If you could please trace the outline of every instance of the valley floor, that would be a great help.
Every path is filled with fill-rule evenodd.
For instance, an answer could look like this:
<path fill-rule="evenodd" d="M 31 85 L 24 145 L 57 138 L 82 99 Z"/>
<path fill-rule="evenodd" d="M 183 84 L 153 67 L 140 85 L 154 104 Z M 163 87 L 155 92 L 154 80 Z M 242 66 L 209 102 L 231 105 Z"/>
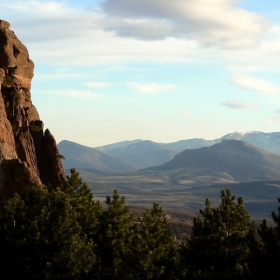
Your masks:
<path fill-rule="evenodd" d="M 205 199 L 209 198 L 212 206 L 217 206 L 220 202 L 220 196 L 221 190 L 230 187 L 233 193 L 237 197 L 242 196 L 244 199 L 244 203 L 251 217 L 258 218 L 271 218 L 271 211 L 277 211 L 278 203 L 277 198 L 280 197 L 280 181 L 259 181 L 233 184 L 229 183 L 199 186 L 198 184 L 193 185 L 170 183 L 166 183 L 161 181 L 151 180 L 143 181 L 135 179 L 131 177 L 126 178 L 119 175 L 97 176 L 89 172 L 84 170 L 79 170 L 80 174 L 83 179 L 89 186 L 93 192 L 95 199 L 99 199 L 102 204 L 105 200 L 106 196 L 111 195 L 116 188 L 120 194 L 125 196 L 127 205 L 146 207 L 151 207 L 153 202 L 158 202 L 163 209 L 172 209 L 178 211 L 183 211 L 191 213 L 199 213 L 199 209 L 204 207 Z"/>

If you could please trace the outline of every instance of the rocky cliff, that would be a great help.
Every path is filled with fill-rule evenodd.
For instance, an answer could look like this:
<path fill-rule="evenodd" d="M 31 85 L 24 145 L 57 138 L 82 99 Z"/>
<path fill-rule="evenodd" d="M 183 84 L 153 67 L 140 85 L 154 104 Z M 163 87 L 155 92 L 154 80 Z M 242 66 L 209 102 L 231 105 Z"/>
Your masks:
<path fill-rule="evenodd" d="M 4 197 L 15 191 L 20 191 L 29 188 L 35 183 L 56 186 L 60 186 L 65 175 L 58 149 L 54 138 L 48 129 L 44 132 L 43 128 L 44 126 L 35 107 L 32 103 L 31 96 L 31 82 L 34 70 L 34 64 L 30 58 L 27 48 L 25 47 L 10 28 L 10 24 L 6 21 L 0 20 L 0 197 Z"/>

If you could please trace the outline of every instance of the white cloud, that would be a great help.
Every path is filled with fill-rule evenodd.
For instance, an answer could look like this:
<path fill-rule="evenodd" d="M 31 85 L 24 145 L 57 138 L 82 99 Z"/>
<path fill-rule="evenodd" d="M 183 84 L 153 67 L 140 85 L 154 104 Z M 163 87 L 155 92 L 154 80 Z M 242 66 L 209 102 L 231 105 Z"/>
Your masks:
<path fill-rule="evenodd" d="M 274 121 L 270 119 L 266 121 L 265 124 L 265 125 L 270 127 L 274 125 Z"/>
<path fill-rule="evenodd" d="M 155 0 L 150 1 L 154 11 L 149 18 L 142 18 L 140 14 L 132 18 L 124 18 L 117 15 L 108 16 L 101 12 L 92 12 L 88 10 L 71 8 L 66 1 L 28 1 L 0 2 L 0 9 L 11 24 L 11 28 L 28 48 L 31 58 L 37 64 L 66 66 L 81 65 L 96 65 L 102 63 L 113 65 L 120 62 L 138 61 L 143 62 L 181 62 L 206 61 L 202 58 L 209 55 L 219 57 L 223 54 L 212 49 L 199 49 L 199 44 L 208 42 L 220 46 L 228 46 L 237 43 L 242 36 L 238 34 L 231 33 L 231 29 L 224 28 L 225 37 L 220 38 L 216 33 L 222 29 L 222 18 L 220 24 L 209 23 L 205 18 L 199 16 L 193 21 L 190 15 L 186 15 L 189 21 L 181 19 L 182 15 L 178 14 L 182 8 L 194 6 L 197 10 L 206 0 L 187 0 L 185 5 L 181 0 L 168 1 L 162 0 L 162 2 Z M 115 27 L 119 24 L 123 25 L 123 31 L 132 32 L 128 38 L 115 36 Z M 245 37 L 255 45 L 256 40 L 252 39 L 254 33 L 248 30 Z M 225 0 L 220 6 L 213 3 L 213 8 L 218 14 L 221 7 L 227 5 Z M 138 13 L 136 4 L 141 2 L 132 0 L 128 2 L 136 9 L 133 13 Z M 259 25 L 259 19 L 266 21 L 260 16 L 252 14 L 257 17 L 255 25 Z M 260 37 L 267 29 L 267 24 L 263 24 L 263 31 L 256 38 Z M 137 40 L 146 36 L 149 41 Z M 145 0 L 143 0 L 143 6 L 150 4 Z M 121 9 L 127 9 L 126 5 L 122 5 Z M 163 13 L 162 9 L 169 8 Z M 216 15 L 212 19 L 216 21 Z M 118 4 L 123 3 L 116 0 Z M 160 13 L 157 18 L 157 11 Z M 233 6 L 233 10 L 238 9 Z M 113 32 L 108 32 L 109 28 Z M 241 10 L 246 14 L 248 12 Z M 105 8 L 105 12 L 109 13 Z"/>
<path fill-rule="evenodd" d="M 265 39 L 261 41 L 261 44 L 255 46 L 249 49 L 241 49 L 233 51 L 231 50 L 225 50 L 221 51 L 217 54 L 217 58 L 222 58 L 226 61 L 227 65 L 227 69 L 232 72 L 236 75 L 249 75 L 254 76 L 256 72 L 260 71 L 262 72 L 266 71 L 270 73 L 274 72 L 280 74 L 280 68 L 279 70 L 280 60 L 280 26 L 273 25 L 273 34 L 269 33 L 266 35 Z"/>
<path fill-rule="evenodd" d="M 170 37 L 185 38 L 197 41 L 204 44 L 227 48 L 254 47 L 271 26 L 269 21 L 264 17 L 256 13 L 247 11 L 236 6 L 236 1 L 232 0 L 163 0 L 106 0 L 102 2 L 103 11 L 109 16 L 103 22 L 106 29 L 115 32 L 118 36 L 132 37 L 147 40 L 163 39 Z"/>
<path fill-rule="evenodd" d="M 232 77 L 230 83 L 241 88 L 247 89 L 264 93 L 268 93 L 272 94 L 276 93 L 280 93 L 280 88 L 277 87 L 271 83 L 261 79 L 256 78 L 251 76 L 241 75 L 237 75 Z"/>
<path fill-rule="evenodd" d="M 102 82 L 88 82 L 84 83 L 86 86 L 94 88 L 106 88 L 109 84 L 110 83 Z"/>
<path fill-rule="evenodd" d="M 150 83 L 144 83 L 132 82 L 128 82 L 129 85 L 138 91 L 142 93 L 160 93 L 164 91 L 169 91 L 176 87 L 172 84 L 168 84 Z"/>
<path fill-rule="evenodd" d="M 121 61 L 137 61 L 144 62 L 149 61 L 172 62 L 184 62 L 193 60 L 194 54 L 196 51 L 196 43 L 184 41 L 172 38 L 162 41 L 149 42 L 116 37 L 113 33 L 102 30 L 102 25 L 100 21 L 103 16 L 86 11 L 75 10 L 61 4 L 56 7 L 60 11 L 61 16 L 57 13 L 46 13 L 43 6 L 39 6 L 42 10 L 32 8 L 31 0 L 24 3 L 27 8 L 23 13 L 16 9 L 18 1 L 4 10 L 0 2 L 0 10 L 10 15 L 15 20 L 10 20 L 11 26 L 11 30 L 15 31 L 19 39 L 25 44 L 29 51 L 31 59 L 37 64 L 65 66 L 107 64 L 113 66 Z"/>
<path fill-rule="evenodd" d="M 256 72 L 262 69 L 260 66 L 250 65 L 240 65 L 234 64 L 230 64 L 225 68 L 230 71 L 236 73 L 242 73 L 247 74 L 249 71 L 249 73 L 254 72 Z"/>
<path fill-rule="evenodd" d="M 24 40 L 40 42 L 44 42 L 52 40 L 62 40 L 69 37 L 76 38 L 81 37 L 84 33 L 85 29 L 80 26 L 87 27 L 89 18 L 88 17 L 82 18 L 87 13 L 80 11 L 76 11 L 66 6 L 65 1 L 58 2 L 56 1 L 42 1 L 30 0 L 26 1 L 18 1 L 8 4 L 0 4 L 1 9 L 7 12 L 7 19 L 9 22 L 9 18 L 16 18 L 11 22 L 11 27 L 12 31 L 16 26 L 16 33 L 21 35 Z"/>
<path fill-rule="evenodd" d="M 250 104 L 237 100 L 227 100 L 222 103 L 221 104 L 230 108 L 235 109 L 252 110 L 258 109 L 258 107 L 254 105 Z"/>
<path fill-rule="evenodd" d="M 82 90 L 42 90 L 41 91 L 37 91 L 36 94 L 43 94 L 60 96 L 73 98 L 86 99 L 98 99 L 102 98 L 102 95 L 88 91 Z"/>
<path fill-rule="evenodd" d="M 189 111 L 184 111 L 180 113 L 181 115 L 186 116 L 190 116 L 191 114 L 191 112 Z"/>
<path fill-rule="evenodd" d="M 265 121 L 265 125 L 268 126 L 274 126 L 280 124 L 280 117 L 279 115 L 280 111 L 276 111 L 276 113 L 269 119 Z"/>

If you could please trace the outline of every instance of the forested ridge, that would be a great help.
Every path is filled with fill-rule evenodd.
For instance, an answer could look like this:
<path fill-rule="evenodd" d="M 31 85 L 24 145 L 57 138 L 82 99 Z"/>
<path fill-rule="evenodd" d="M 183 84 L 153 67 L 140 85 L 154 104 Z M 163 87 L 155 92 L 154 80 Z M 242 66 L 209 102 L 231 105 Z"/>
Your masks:
<path fill-rule="evenodd" d="M 272 212 L 273 226 L 267 225 L 266 220 L 260 226 L 251 221 L 241 196 L 236 200 L 230 189 L 221 190 L 221 204 L 217 207 L 212 207 L 209 199 L 206 199 L 205 206 L 200 212 L 200 216 L 194 219 L 192 232 L 186 240 L 179 242 L 169 228 L 168 221 L 163 215 L 161 208 L 156 202 L 136 219 L 125 202 L 125 198 L 120 196 L 116 189 L 111 197 L 107 197 L 105 207 L 95 200 L 91 191 L 81 179 L 78 173 L 73 169 L 61 188 L 45 187 L 36 185 L 31 189 L 20 194 L 16 193 L 9 199 L 1 202 L 0 233 L 0 279 L 7 279 L 140 279 L 269 279 L 276 275 L 280 258 L 280 206 L 278 213 Z"/>

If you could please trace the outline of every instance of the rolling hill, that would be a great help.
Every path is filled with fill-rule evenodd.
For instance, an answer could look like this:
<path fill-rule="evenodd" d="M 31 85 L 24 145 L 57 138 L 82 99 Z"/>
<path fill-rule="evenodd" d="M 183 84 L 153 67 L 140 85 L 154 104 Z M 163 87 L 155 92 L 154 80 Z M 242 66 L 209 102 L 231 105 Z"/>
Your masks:
<path fill-rule="evenodd" d="M 221 138 L 224 139 L 232 139 L 241 140 L 257 147 L 267 151 L 273 153 L 280 155 L 280 132 L 264 133 L 265 132 L 254 131 L 256 132 L 239 133 L 237 132 L 226 135 Z"/>
<path fill-rule="evenodd" d="M 136 140 L 127 141 L 123 141 L 106 145 L 97 147 L 95 147 L 93 148 L 99 151 L 104 152 L 105 152 L 105 153 L 112 150 L 119 148 L 122 148 L 132 144 L 134 144 L 144 141 L 140 139 L 134 139 Z"/>
<path fill-rule="evenodd" d="M 188 173 L 191 169 L 198 176 L 206 176 L 210 178 L 219 176 L 227 180 L 230 179 L 236 182 L 245 182 L 263 180 L 280 180 L 280 156 L 267 152 L 240 140 L 227 140 L 223 139 L 221 143 L 215 144 L 209 147 L 205 147 L 198 149 L 186 150 L 176 155 L 171 161 L 159 166 L 149 168 L 147 169 L 155 171 L 182 170 L 179 174 L 184 174 L 185 169 Z"/>
<path fill-rule="evenodd" d="M 107 154 L 97 150 L 69 141 L 63 140 L 58 144 L 59 152 L 66 158 L 63 162 L 64 168 L 67 169 L 73 168 L 80 169 L 84 168 L 95 169 L 100 171 L 111 172 L 129 172 L 134 171 L 141 168 L 137 166 L 115 158 Z"/>
<path fill-rule="evenodd" d="M 194 139 L 181 140 L 176 142 L 168 143 L 161 143 L 161 145 L 167 148 L 176 150 L 181 151 L 185 150 L 186 149 L 194 149 L 204 147 L 208 147 L 216 143 L 218 143 L 220 142 L 220 138 L 219 140 L 206 140 L 202 138 L 192 138 Z"/>
<path fill-rule="evenodd" d="M 114 149 L 110 151 L 107 151 L 108 154 L 119 159 L 129 162 L 141 167 L 141 168 L 145 168 L 162 164 L 172 159 L 179 151 L 167 148 L 157 143 L 150 141 L 146 140 L 123 147 Z"/>

